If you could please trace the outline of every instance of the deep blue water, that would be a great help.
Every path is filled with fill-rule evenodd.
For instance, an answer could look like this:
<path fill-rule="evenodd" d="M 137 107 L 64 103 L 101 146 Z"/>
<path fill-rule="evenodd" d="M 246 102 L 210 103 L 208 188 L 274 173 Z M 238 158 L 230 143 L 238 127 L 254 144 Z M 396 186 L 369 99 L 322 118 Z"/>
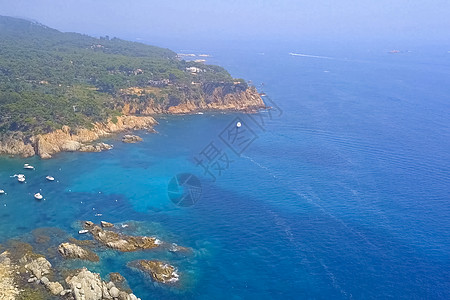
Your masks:
<path fill-rule="evenodd" d="M 393 55 L 382 49 L 356 49 L 345 51 L 331 48 L 298 50 L 302 47 L 258 49 L 250 47 L 242 49 L 215 50 L 193 49 L 212 54 L 208 61 L 222 65 L 235 76 L 250 79 L 283 111 L 274 113 L 260 128 L 248 115 L 215 113 L 160 118 L 156 134 L 140 133 L 145 141 L 139 144 L 122 144 L 119 137 L 108 140 L 116 146 L 112 151 L 101 153 L 64 153 L 51 160 L 0 159 L 0 188 L 9 193 L 0 197 L 0 242 L 17 237 L 33 244 L 37 251 L 45 252 L 48 247 L 34 243 L 32 230 L 42 227 L 57 227 L 65 232 L 51 231 L 55 245 L 71 236 L 78 237 L 77 220 L 133 222 L 129 233 L 155 235 L 162 240 L 193 248 L 193 253 L 188 255 L 173 254 L 162 250 L 123 254 L 102 250 L 100 263 L 87 263 L 88 268 L 104 275 L 114 271 L 122 273 L 137 296 L 143 299 L 371 299 L 375 298 L 450 299 L 450 55 L 446 49 L 433 49 L 432 53 L 419 49 Z M 154 258 L 167 260 L 177 267 L 181 275 L 180 283 L 170 287 L 159 286 L 126 266 L 127 261 L 140 258 Z M 167 183 L 178 173 L 192 173 L 201 179 L 203 196 L 194 206 L 184 208 L 176 206 L 167 197 Z M 220 140 L 221 134 L 235 118 L 241 118 L 246 128 L 253 131 L 254 141 L 238 156 Z M 228 159 L 228 167 L 214 182 L 193 159 L 212 142 Z M 21 185 L 8 176 L 25 171 L 28 183 Z M 61 262 L 56 255 L 50 261 L 73 268 L 82 266 L 79 262 Z M 31 196 L 41 188 L 46 200 L 37 203 Z M 37 170 L 28 172 L 20 168 L 26 162 L 33 164 Z M 289 52 L 309 54 L 328 58 L 289 56 Z M 47 183 L 43 177 L 52 174 L 59 182 Z"/>

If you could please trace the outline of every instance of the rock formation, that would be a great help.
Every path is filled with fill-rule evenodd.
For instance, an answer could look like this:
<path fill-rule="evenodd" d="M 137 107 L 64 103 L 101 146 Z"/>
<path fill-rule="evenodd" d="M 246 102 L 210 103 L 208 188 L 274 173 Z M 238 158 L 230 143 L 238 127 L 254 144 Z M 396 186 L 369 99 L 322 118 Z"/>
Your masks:
<path fill-rule="evenodd" d="M 161 261 L 151 260 L 141 260 L 130 263 L 132 265 L 148 274 L 156 281 L 162 283 L 173 283 L 179 280 L 179 276 L 175 267 L 167 263 Z"/>
<path fill-rule="evenodd" d="M 0 154 L 17 155 L 28 157 L 38 154 L 41 158 L 46 159 L 59 152 L 70 151 L 98 152 L 111 149 L 110 145 L 102 143 L 90 144 L 96 140 L 114 133 L 136 130 L 150 130 L 158 122 L 149 115 L 162 114 L 185 114 L 205 110 L 224 110 L 252 112 L 265 107 L 265 104 L 255 88 L 245 88 L 232 84 L 208 84 L 203 87 L 204 99 L 188 100 L 173 106 L 164 106 L 152 102 L 144 104 L 126 102 L 119 108 L 124 115 L 112 118 L 103 123 L 93 123 L 91 129 L 81 128 L 77 129 L 64 126 L 60 129 L 46 134 L 26 137 L 22 132 L 16 132 L 0 135 Z M 140 141 L 139 137 L 131 135 L 125 135 L 123 141 L 133 143 Z"/>
<path fill-rule="evenodd" d="M 142 138 L 136 135 L 124 135 L 122 139 L 122 142 L 127 143 L 135 143 L 139 142 L 143 140 Z"/>
<path fill-rule="evenodd" d="M 105 299 L 136 300 L 140 299 L 133 294 L 129 294 L 125 292 L 118 289 L 113 282 L 107 283 L 101 279 L 99 274 L 93 273 L 85 268 L 79 270 L 74 276 L 68 276 L 65 281 L 69 285 L 75 299 L 78 300 L 100 300 Z"/>
<path fill-rule="evenodd" d="M 114 227 L 114 224 L 104 221 L 102 221 L 100 222 L 102 227 L 105 228 L 109 228 Z"/>
<path fill-rule="evenodd" d="M 47 134 L 36 136 L 36 153 L 42 158 L 50 158 L 53 154 L 64 151 L 73 151 L 96 152 L 111 149 L 111 146 L 104 143 L 98 143 L 94 145 L 89 145 L 89 143 L 111 134 L 127 130 L 151 129 L 157 122 L 153 117 L 147 116 L 124 116 L 120 117 L 116 117 L 115 120 L 111 120 L 106 123 L 94 123 L 92 129 L 80 129 L 73 133 L 70 127 L 65 126 L 61 129 Z"/>
<path fill-rule="evenodd" d="M 126 235 L 113 231 L 109 230 L 105 230 L 89 221 L 85 221 L 84 224 L 84 228 L 88 230 L 97 241 L 106 246 L 110 248 L 124 252 L 129 252 L 150 249 L 158 247 L 162 243 L 154 237 L 140 236 L 132 236 Z"/>
<path fill-rule="evenodd" d="M 63 243 L 58 246 L 58 251 L 64 258 L 73 259 L 79 259 L 93 261 L 99 261 L 99 259 L 98 255 L 91 251 L 92 250 L 85 249 L 80 246 L 74 244 L 68 243 Z"/>
<path fill-rule="evenodd" d="M 16 286 L 14 278 L 15 268 L 11 265 L 11 261 L 9 257 L 9 253 L 10 252 L 6 251 L 0 254 L 0 299 L 9 300 L 14 300 L 20 292 Z"/>

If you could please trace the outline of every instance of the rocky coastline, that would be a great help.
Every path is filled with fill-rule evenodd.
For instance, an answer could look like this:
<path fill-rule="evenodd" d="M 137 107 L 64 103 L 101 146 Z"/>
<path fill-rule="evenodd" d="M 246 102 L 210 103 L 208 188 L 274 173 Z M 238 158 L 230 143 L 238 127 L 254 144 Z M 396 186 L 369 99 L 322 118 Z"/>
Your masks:
<path fill-rule="evenodd" d="M 154 119 L 160 114 L 188 114 L 203 111 L 230 111 L 253 112 L 266 107 L 264 102 L 254 87 L 227 93 L 223 87 L 216 87 L 209 91 L 209 96 L 199 102 L 187 101 L 164 109 L 152 103 L 143 108 L 137 106 L 132 103 L 127 103 L 121 108 L 123 115 L 111 118 L 106 122 L 92 124 L 91 128 L 72 128 L 65 126 L 50 133 L 28 136 L 21 132 L 11 132 L 7 134 L 0 134 L 0 155 L 20 156 L 25 158 L 37 155 L 43 159 L 48 159 L 60 152 L 99 152 L 112 149 L 111 145 L 95 141 L 117 133 L 138 130 L 148 130 L 154 132 L 153 128 L 158 122 Z M 140 142 L 140 137 L 130 135 L 123 142 L 131 143 Z"/>
<path fill-rule="evenodd" d="M 11 240 L 0 246 L 0 299 L 10 300 L 21 299 L 52 299 L 75 300 L 138 300 L 128 285 L 127 280 L 119 273 L 111 273 L 103 278 L 97 273 L 90 271 L 87 266 L 91 266 L 102 259 L 97 253 L 101 253 L 108 248 L 112 251 L 127 252 L 139 252 L 145 257 L 145 252 L 161 245 L 160 251 L 172 251 L 174 245 L 181 251 L 188 253 L 191 249 L 168 243 L 160 242 L 154 237 L 127 235 L 120 231 L 124 228 L 104 221 L 99 226 L 89 221 L 81 221 L 79 227 L 88 229 L 92 239 L 76 240 L 58 230 L 43 228 L 33 231 L 33 236 L 38 237 L 36 247 L 42 250 L 35 250 L 32 245 L 18 240 Z M 131 269 L 140 271 L 142 277 L 152 283 L 174 286 L 179 280 L 182 275 L 178 269 L 166 261 L 141 259 L 129 261 L 126 266 Z M 67 267 L 64 260 L 77 260 L 84 263 L 73 269 Z M 59 241 L 55 242 L 47 238 L 49 234 Z"/>

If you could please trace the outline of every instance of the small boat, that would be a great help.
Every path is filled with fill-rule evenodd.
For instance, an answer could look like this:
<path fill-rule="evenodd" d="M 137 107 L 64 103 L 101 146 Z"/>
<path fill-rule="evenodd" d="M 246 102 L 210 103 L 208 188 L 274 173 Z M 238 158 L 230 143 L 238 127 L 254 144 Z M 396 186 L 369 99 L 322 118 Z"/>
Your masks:
<path fill-rule="evenodd" d="M 42 200 L 43 198 L 43 197 L 40 193 L 36 193 L 35 195 L 34 193 L 34 198 L 38 200 Z"/>
<path fill-rule="evenodd" d="M 50 176 L 46 176 L 46 179 L 49 181 L 53 181 L 56 179 L 54 177 Z"/>
<path fill-rule="evenodd" d="M 237 122 L 236 127 L 239 128 L 242 126 L 241 122 Z"/>
<path fill-rule="evenodd" d="M 16 179 L 21 183 L 25 182 L 26 179 L 25 176 L 26 175 L 20 174 L 14 176 L 18 178 Z"/>
<path fill-rule="evenodd" d="M 32 166 L 28 164 L 24 164 L 24 169 L 33 170 L 35 169 L 34 166 Z"/>
<path fill-rule="evenodd" d="M 89 232 L 89 230 L 79 230 L 78 233 L 81 234 L 85 234 Z"/>
<path fill-rule="evenodd" d="M 0 195 L 1 195 L 5 194 L 5 191 L 0 189 Z"/>

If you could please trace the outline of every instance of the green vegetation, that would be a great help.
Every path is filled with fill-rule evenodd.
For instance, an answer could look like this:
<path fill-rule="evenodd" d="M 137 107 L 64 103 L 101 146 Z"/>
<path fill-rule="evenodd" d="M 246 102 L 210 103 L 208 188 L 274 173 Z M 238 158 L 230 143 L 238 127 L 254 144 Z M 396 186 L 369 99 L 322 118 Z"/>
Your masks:
<path fill-rule="evenodd" d="M 86 126 L 91 123 L 119 115 L 124 102 L 129 101 L 144 104 L 153 103 L 164 108 L 181 103 L 187 99 L 201 101 L 210 90 L 211 85 L 233 86 L 234 79 L 221 67 L 179 60 L 174 52 L 170 50 L 114 38 L 97 38 L 75 33 L 63 33 L 40 24 L 20 19 L 0 16 L 0 132 L 11 131 L 21 131 L 31 134 L 51 131 L 64 125 L 75 126 Z M 137 87 L 145 90 L 137 94 L 127 94 L 122 91 L 131 87 Z M 245 81 L 240 80 L 239 89 L 247 88 Z M 191 67 L 198 67 L 199 72 L 191 72 Z M 145 91 L 149 86 L 154 88 L 151 92 Z"/>

